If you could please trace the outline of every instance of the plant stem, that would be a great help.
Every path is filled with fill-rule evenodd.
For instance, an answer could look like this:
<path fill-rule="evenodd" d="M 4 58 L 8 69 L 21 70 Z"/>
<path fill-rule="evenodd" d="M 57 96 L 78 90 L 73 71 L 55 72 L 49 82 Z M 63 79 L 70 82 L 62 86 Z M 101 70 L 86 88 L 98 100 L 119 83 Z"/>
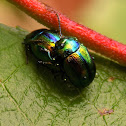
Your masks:
<path fill-rule="evenodd" d="M 62 14 L 54 10 L 50 7 L 44 4 L 39 2 L 36 0 L 7 0 L 10 2 L 14 4 L 24 11 L 29 15 L 35 19 L 39 22 L 52 29 L 59 29 L 58 26 L 58 20 L 56 14 L 56 13 L 59 15 L 61 24 L 62 33 L 65 35 L 74 36 L 78 38 L 79 42 L 83 43 L 85 46 L 111 59 L 116 61 L 121 64 L 121 65 L 126 66 L 126 45 L 120 43 L 107 37 L 96 32 L 84 26 L 73 21 L 72 21 Z"/>

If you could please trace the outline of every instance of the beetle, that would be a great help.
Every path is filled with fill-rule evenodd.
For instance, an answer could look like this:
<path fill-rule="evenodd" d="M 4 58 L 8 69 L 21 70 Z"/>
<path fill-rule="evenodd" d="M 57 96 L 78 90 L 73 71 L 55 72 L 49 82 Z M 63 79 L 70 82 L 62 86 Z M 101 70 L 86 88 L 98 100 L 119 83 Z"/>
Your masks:
<path fill-rule="evenodd" d="M 59 34 L 58 32 L 54 30 L 40 29 L 34 31 L 28 34 L 24 40 L 24 42 L 26 49 L 26 54 L 27 56 L 27 51 L 30 49 L 33 54 L 37 57 L 39 63 L 45 64 L 45 65 L 49 64 L 52 66 L 60 67 L 60 70 L 64 73 L 65 73 L 74 86 L 79 88 L 88 86 L 93 80 L 95 76 L 96 70 L 95 64 L 86 47 L 78 42 L 77 38 L 73 37 L 67 37 L 62 35 L 61 33 L 61 29 L 60 22 L 58 14 L 56 14 L 58 19 L 59 27 Z"/>

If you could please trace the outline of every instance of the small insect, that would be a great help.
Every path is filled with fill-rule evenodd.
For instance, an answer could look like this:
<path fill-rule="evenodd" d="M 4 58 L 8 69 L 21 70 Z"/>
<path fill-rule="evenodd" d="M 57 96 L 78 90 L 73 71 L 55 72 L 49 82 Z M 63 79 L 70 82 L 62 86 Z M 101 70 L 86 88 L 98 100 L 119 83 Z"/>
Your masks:
<path fill-rule="evenodd" d="M 59 27 L 59 32 L 53 30 L 41 29 L 36 30 L 27 35 L 25 39 L 24 38 L 24 42 L 26 49 L 26 56 L 28 52 L 29 49 L 33 53 L 38 60 L 38 62 L 46 65 L 50 65 L 49 64 L 53 66 L 59 67 L 62 72 L 66 75 L 75 87 L 85 87 L 89 85 L 93 80 L 95 76 L 96 70 L 96 68 L 94 62 L 87 49 L 84 45 L 79 43 L 76 37 L 67 37 L 62 35 L 61 30 L 60 22 L 58 14 L 56 14 L 58 19 Z"/>

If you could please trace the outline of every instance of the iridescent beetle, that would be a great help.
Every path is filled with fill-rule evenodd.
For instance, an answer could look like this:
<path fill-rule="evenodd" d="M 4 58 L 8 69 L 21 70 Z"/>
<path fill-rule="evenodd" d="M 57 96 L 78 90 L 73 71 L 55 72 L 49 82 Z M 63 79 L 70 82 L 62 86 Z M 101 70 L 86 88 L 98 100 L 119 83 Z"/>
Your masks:
<path fill-rule="evenodd" d="M 36 30 L 27 35 L 24 41 L 26 48 L 26 53 L 29 48 L 35 56 L 36 56 L 39 61 L 40 62 L 46 65 L 46 64 L 50 64 L 51 65 L 56 66 L 56 64 L 59 64 L 59 66 L 62 72 L 64 72 L 69 79 L 75 87 L 85 87 L 89 85 L 93 80 L 95 76 L 96 70 L 96 68 L 92 58 L 89 53 L 86 47 L 78 42 L 77 38 L 73 37 L 67 37 L 62 35 L 61 33 L 61 29 L 59 17 L 56 13 L 58 19 L 59 27 L 59 33 L 53 30 L 42 29 Z"/>

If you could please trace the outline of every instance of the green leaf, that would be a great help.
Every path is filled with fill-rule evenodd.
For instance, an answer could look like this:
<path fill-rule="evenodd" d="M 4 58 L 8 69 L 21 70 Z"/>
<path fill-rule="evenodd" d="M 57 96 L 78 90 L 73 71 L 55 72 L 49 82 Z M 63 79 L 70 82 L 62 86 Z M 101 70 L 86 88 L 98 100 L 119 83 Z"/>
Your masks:
<path fill-rule="evenodd" d="M 94 126 L 125 126 L 126 122 L 126 68 L 123 67 L 109 60 L 99 56 L 93 54 L 95 57 L 95 61 L 97 69 L 97 75 L 93 82 L 86 88 L 79 90 L 73 87 L 69 86 L 69 82 L 63 82 L 60 74 L 55 78 L 53 74 L 50 70 L 43 66 L 37 64 L 33 56 L 29 54 L 29 62 L 30 63 L 26 64 L 26 58 L 24 46 L 22 43 L 24 38 L 28 32 L 25 31 L 19 28 L 13 28 L 0 24 L 0 126 L 16 126 L 20 125 L 29 126 L 33 125 L 36 126 L 45 126 L 49 125 L 56 126 Z M 108 110 L 109 114 L 108 115 L 106 110 Z"/>

